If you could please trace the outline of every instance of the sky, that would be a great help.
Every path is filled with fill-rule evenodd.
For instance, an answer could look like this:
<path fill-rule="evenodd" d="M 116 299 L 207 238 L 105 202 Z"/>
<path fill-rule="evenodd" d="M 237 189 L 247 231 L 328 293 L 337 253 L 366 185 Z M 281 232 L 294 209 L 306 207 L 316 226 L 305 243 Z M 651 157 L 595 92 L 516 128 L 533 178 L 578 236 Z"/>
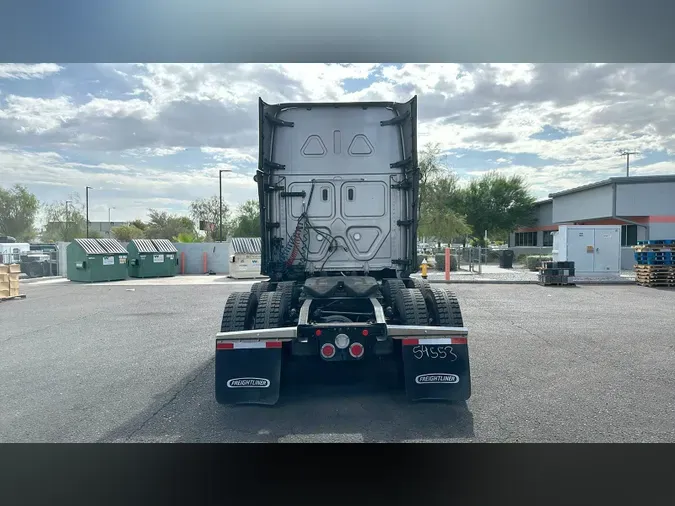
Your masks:
<path fill-rule="evenodd" d="M 491 170 L 522 175 L 537 198 L 546 198 L 547 194 L 625 173 L 625 159 L 618 154 L 621 149 L 640 152 L 631 157 L 631 175 L 675 174 L 675 64 L 57 64 L 0 64 L 0 185 L 6 187 L 22 182 L 43 202 L 64 201 L 76 191 L 83 200 L 86 186 L 90 186 L 90 221 L 107 221 L 109 208 L 114 222 L 146 217 L 149 207 L 185 215 L 192 200 L 218 194 L 219 169 L 232 169 L 223 175 L 223 199 L 233 207 L 257 196 L 253 176 L 257 163 L 257 109 L 259 96 L 267 102 L 384 100 L 405 101 L 418 94 L 418 146 L 437 142 L 444 151 L 443 161 L 465 181 Z"/>

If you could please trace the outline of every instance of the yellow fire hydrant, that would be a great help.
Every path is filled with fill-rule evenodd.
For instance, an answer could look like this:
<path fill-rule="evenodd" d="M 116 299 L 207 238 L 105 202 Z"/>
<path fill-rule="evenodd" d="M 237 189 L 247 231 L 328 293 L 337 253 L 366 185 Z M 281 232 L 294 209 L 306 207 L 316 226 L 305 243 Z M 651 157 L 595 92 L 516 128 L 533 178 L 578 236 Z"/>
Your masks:
<path fill-rule="evenodd" d="M 421 276 L 423 279 L 427 279 L 427 262 L 426 258 L 424 258 L 420 267 L 421 267 Z"/>

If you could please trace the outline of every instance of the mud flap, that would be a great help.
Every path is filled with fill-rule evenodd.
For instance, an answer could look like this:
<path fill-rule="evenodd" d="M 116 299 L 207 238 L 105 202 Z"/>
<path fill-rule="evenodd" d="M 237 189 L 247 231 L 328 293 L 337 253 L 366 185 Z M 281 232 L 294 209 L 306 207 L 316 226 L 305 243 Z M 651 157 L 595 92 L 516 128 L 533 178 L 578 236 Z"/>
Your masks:
<path fill-rule="evenodd" d="M 471 384 L 468 347 L 466 338 L 457 338 L 417 339 L 403 339 L 402 343 L 403 365 L 405 381 L 406 394 L 411 401 L 425 400 L 437 400 L 460 401 L 469 399 L 471 392 Z"/>
<path fill-rule="evenodd" d="M 277 403 L 279 398 L 282 353 L 281 342 L 217 343 L 215 362 L 215 381 L 216 401 L 221 404 L 254 404 L 273 405 Z"/>

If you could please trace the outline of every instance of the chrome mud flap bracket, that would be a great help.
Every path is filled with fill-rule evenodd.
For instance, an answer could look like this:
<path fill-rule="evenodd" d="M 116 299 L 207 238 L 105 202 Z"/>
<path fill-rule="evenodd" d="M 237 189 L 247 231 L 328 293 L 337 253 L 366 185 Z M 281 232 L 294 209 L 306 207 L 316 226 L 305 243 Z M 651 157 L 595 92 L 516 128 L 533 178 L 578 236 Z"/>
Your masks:
<path fill-rule="evenodd" d="M 459 327 L 400 326 L 388 326 L 388 334 L 392 339 L 401 340 L 402 356 L 406 393 L 411 401 L 432 400 L 465 401 L 471 397 L 471 379 L 467 338 L 469 330 Z"/>
<path fill-rule="evenodd" d="M 273 405 L 277 403 L 279 398 L 283 342 L 295 339 L 296 327 L 219 333 L 216 336 L 215 363 L 215 392 L 217 402 L 221 404 L 252 404 Z"/>

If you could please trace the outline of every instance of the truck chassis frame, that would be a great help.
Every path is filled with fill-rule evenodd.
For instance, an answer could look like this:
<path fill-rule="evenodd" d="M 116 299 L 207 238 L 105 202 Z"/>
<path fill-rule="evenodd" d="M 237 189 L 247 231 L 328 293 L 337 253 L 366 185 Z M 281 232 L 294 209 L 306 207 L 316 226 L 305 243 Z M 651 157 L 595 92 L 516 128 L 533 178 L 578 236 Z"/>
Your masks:
<path fill-rule="evenodd" d="M 227 298 L 220 331 L 216 334 L 215 388 L 217 402 L 221 404 L 251 404 L 274 405 L 279 401 L 282 366 L 287 359 L 299 357 L 329 362 L 362 361 L 365 368 L 369 359 L 378 358 L 395 360 L 402 371 L 406 394 L 411 401 L 430 400 L 465 401 L 471 396 L 468 335 L 455 294 L 443 287 L 433 287 L 421 279 L 386 279 L 380 282 L 370 277 L 327 276 L 307 279 L 303 285 L 295 281 L 254 283 L 249 292 L 234 292 Z"/>

